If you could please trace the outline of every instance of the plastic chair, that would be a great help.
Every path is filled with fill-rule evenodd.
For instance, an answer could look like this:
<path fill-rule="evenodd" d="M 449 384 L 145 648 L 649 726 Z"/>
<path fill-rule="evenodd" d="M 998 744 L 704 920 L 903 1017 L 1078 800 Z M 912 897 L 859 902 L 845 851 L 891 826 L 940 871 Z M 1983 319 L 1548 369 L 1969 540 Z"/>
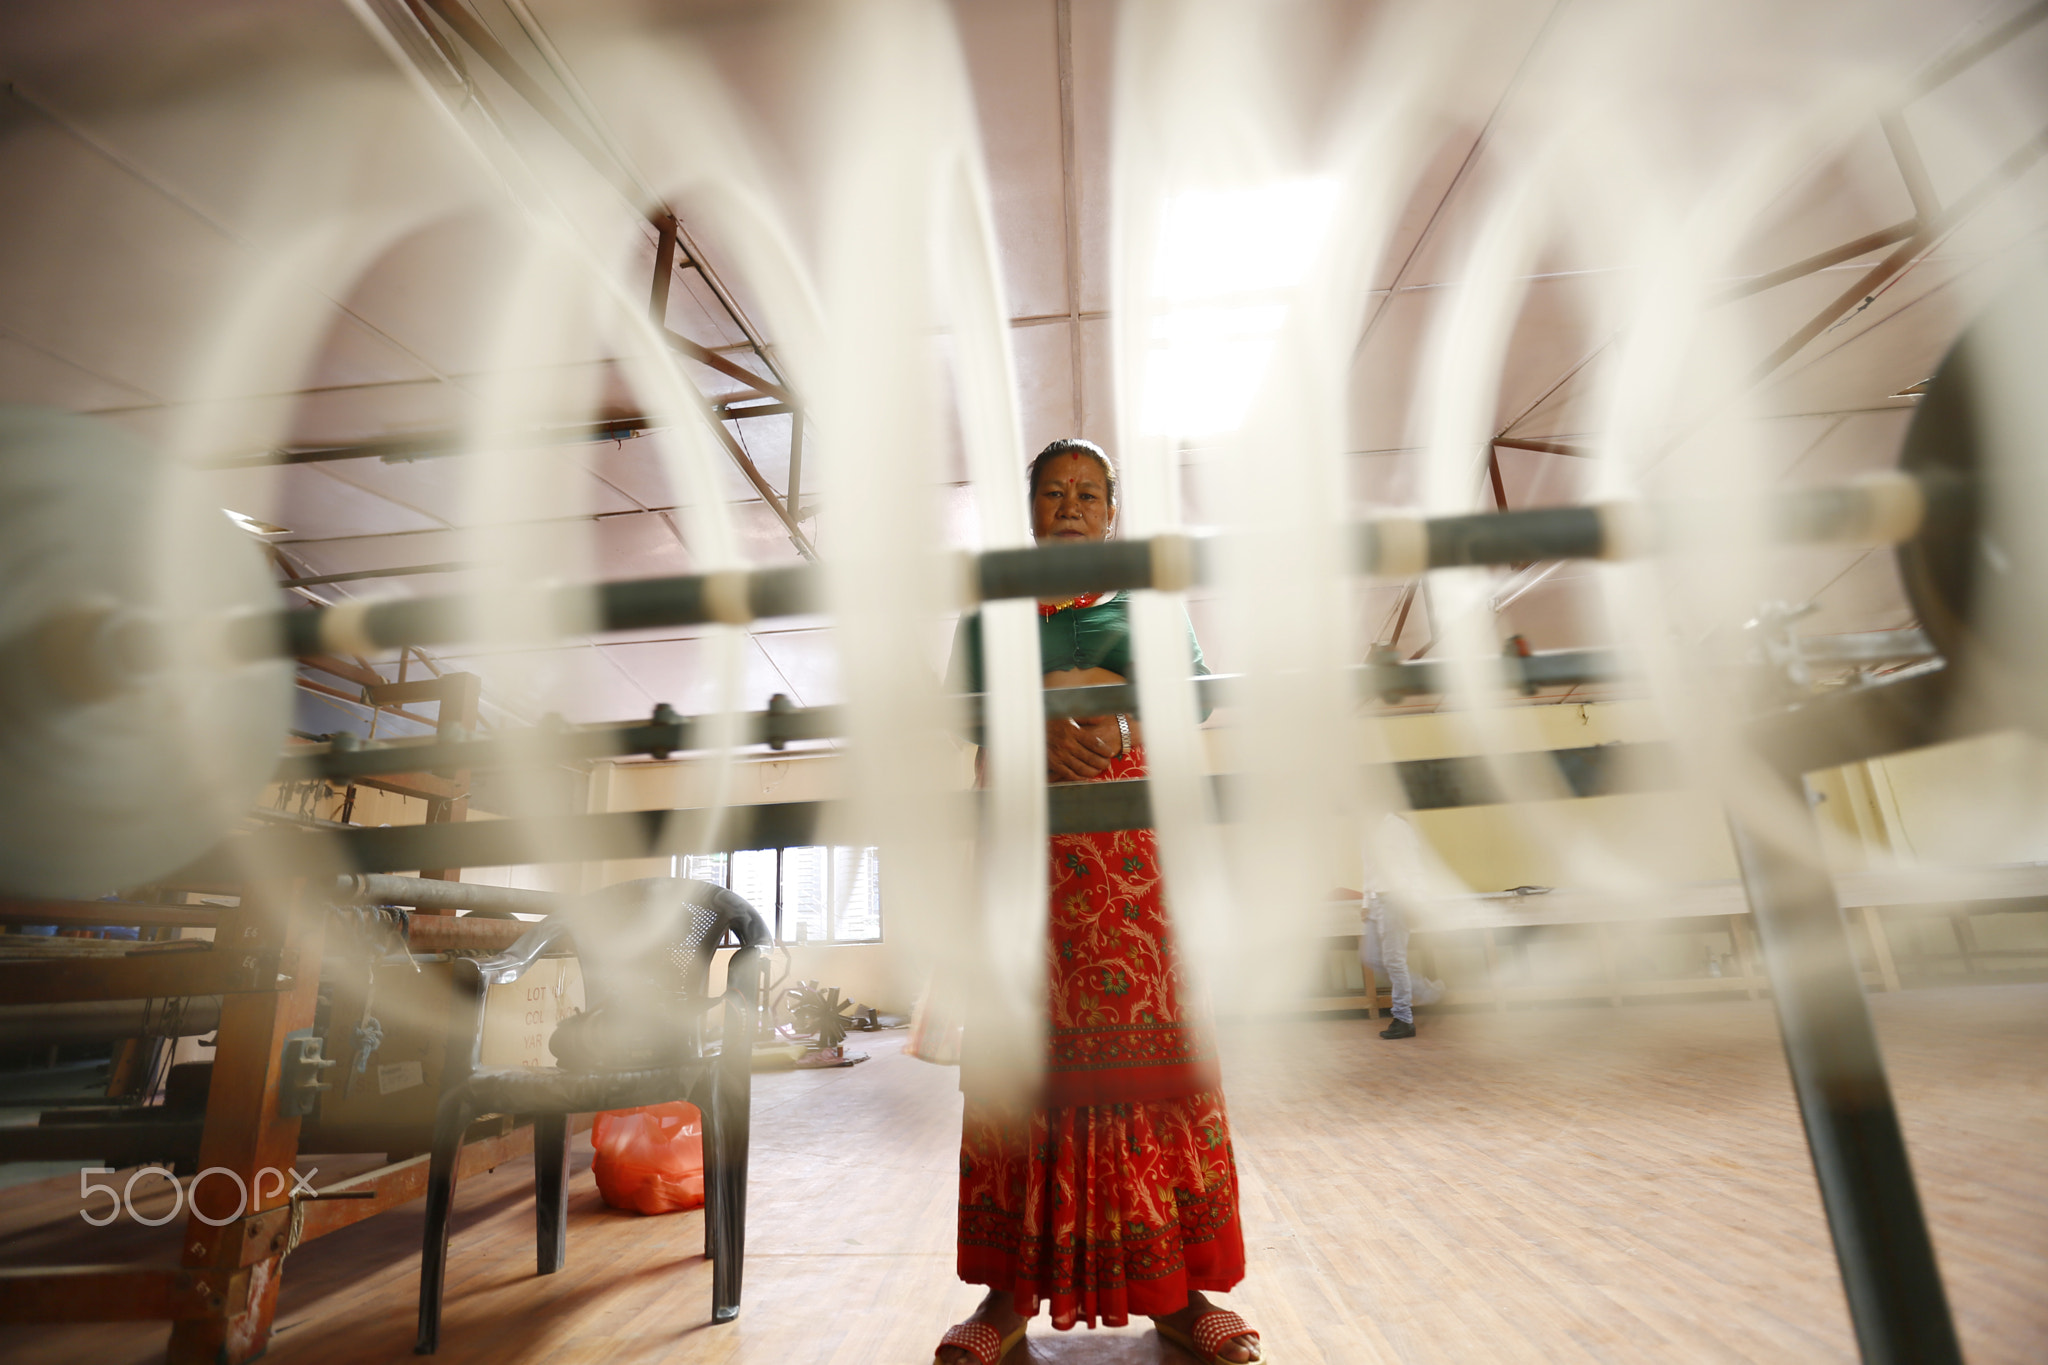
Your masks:
<path fill-rule="evenodd" d="M 660 878 L 613 885 L 536 924 L 504 953 L 459 964 L 448 1073 L 437 1113 L 427 1192 L 416 1354 L 437 1351 L 459 1148 L 473 1119 L 490 1112 L 534 1118 L 538 1274 L 553 1274 L 565 1264 L 569 1115 L 686 1100 L 704 1113 L 706 1256 L 713 1261 L 713 1322 L 729 1322 L 738 1315 L 743 1257 L 752 1049 L 757 1023 L 762 958 L 773 938 L 758 912 L 736 893 L 701 881 Z M 543 953 L 572 938 L 582 966 L 587 1010 L 560 1023 L 550 1043 L 560 1066 L 484 1068 L 479 1065 L 484 1001 L 488 986 L 517 980 Z M 730 938 L 740 945 L 727 966 L 721 1046 L 707 1053 L 703 1027 L 712 954 Z"/>

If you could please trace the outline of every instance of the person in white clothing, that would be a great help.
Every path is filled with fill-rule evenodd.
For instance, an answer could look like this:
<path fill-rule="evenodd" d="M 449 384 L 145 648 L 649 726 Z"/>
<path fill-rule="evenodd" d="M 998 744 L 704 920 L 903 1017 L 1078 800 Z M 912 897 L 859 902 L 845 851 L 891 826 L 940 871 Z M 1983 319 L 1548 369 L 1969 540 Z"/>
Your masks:
<path fill-rule="evenodd" d="M 1380 1036 L 1387 1040 L 1415 1037 L 1414 1004 L 1431 1005 L 1442 997 L 1444 983 L 1424 978 L 1418 983 L 1412 978 L 1406 957 L 1410 932 L 1407 904 L 1426 884 L 1423 852 L 1418 833 L 1402 815 L 1389 812 L 1365 842 L 1366 888 L 1363 899 L 1359 954 L 1369 982 L 1374 980 L 1375 969 L 1384 969 L 1390 986 L 1392 1020 Z"/>

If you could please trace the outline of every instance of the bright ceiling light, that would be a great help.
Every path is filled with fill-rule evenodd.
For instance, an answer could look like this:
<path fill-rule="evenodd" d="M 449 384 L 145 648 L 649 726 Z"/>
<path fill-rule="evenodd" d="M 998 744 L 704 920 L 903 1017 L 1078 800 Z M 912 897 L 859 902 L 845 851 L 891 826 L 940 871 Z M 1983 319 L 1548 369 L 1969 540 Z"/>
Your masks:
<path fill-rule="evenodd" d="M 1300 283 L 1327 230 L 1339 187 L 1333 177 L 1320 177 L 1251 188 L 1188 191 L 1170 200 L 1162 217 L 1159 247 L 1154 263 L 1153 290 L 1156 297 L 1173 302 L 1208 300 L 1251 292 L 1290 288 Z"/>
<path fill-rule="evenodd" d="M 1326 177 L 1237 189 L 1188 191 L 1169 201 L 1162 216 L 1153 272 L 1153 296 L 1161 307 L 1154 313 L 1145 368 L 1140 422 L 1148 432 L 1181 437 L 1214 436 L 1240 427 L 1265 373 L 1298 288 L 1323 245 L 1337 200 L 1337 181 Z"/>
<path fill-rule="evenodd" d="M 258 536 L 268 536 L 290 534 L 287 528 L 268 523 L 231 509 L 221 508 L 222 512 L 230 521 L 243 530 Z"/>

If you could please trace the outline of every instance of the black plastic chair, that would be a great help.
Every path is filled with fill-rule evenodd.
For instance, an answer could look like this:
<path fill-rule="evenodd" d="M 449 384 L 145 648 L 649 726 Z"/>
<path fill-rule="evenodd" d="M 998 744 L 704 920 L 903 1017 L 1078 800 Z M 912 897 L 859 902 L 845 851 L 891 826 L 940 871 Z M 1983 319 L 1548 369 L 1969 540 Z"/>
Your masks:
<path fill-rule="evenodd" d="M 660 878 L 611 886 L 538 923 L 502 954 L 457 965 L 458 1001 L 429 1170 L 416 1354 L 437 1351 L 457 1164 L 462 1137 L 476 1116 L 495 1113 L 534 1118 L 538 1274 L 552 1274 L 565 1264 L 569 1115 L 684 1100 L 697 1104 L 704 1116 L 706 1256 L 713 1261 L 713 1322 L 731 1322 L 739 1312 L 743 1260 L 752 1046 L 757 1026 L 762 958 L 773 938 L 757 910 L 731 891 L 700 881 Z M 485 993 L 490 985 L 517 980 L 545 951 L 572 938 L 582 967 L 587 1009 L 559 1024 L 551 1042 L 559 1067 L 482 1068 L 478 1065 Z M 727 966 L 721 1046 L 707 1054 L 703 1028 L 712 955 L 729 938 L 740 945 Z"/>

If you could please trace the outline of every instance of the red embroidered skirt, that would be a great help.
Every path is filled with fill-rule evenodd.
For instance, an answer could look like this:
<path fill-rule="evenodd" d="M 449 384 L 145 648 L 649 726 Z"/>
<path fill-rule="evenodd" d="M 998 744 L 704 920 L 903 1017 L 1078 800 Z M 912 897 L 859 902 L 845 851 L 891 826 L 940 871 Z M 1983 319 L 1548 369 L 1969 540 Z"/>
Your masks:
<path fill-rule="evenodd" d="M 1235 1167 L 1210 1031 L 1190 1012 L 1167 921 L 1152 830 L 1054 836 L 1050 841 L 1049 1019 L 1045 1106 L 1028 1109 L 974 1096 L 969 1067 L 961 1158 L 958 1263 L 962 1280 L 1012 1292 L 1027 1317 L 1048 1300 L 1056 1329 L 1172 1313 L 1184 1307 L 1190 1290 L 1225 1291 L 1242 1281 L 1244 1261 Z M 1143 776 L 1142 750 L 1117 759 L 1097 780 Z"/>

